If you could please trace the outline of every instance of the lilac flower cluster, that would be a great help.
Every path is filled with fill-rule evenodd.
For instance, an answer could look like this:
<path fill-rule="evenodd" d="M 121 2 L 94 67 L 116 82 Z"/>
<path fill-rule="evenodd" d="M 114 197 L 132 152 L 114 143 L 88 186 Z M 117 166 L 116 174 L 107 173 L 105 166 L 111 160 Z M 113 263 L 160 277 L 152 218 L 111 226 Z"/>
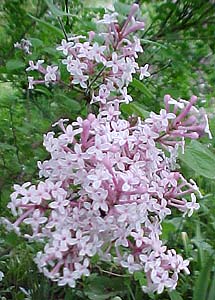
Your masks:
<path fill-rule="evenodd" d="M 93 88 L 93 94 L 91 103 L 98 102 L 105 104 L 108 98 L 110 99 L 114 92 L 114 98 L 117 94 L 121 102 L 129 103 L 133 99 L 127 93 L 127 86 L 132 80 L 132 74 L 139 72 L 140 80 L 151 75 L 148 71 L 148 63 L 143 67 L 139 67 L 138 63 L 134 60 L 138 57 L 137 52 L 143 52 L 139 39 L 135 35 L 131 40 L 127 37 L 136 30 L 144 28 L 144 23 L 136 21 L 133 17 L 138 8 L 138 5 L 133 5 L 127 20 L 121 29 L 116 19 L 117 14 L 105 15 L 103 19 L 98 21 L 98 24 L 104 24 L 108 27 L 108 31 L 100 33 L 99 37 L 104 43 L 100 46 L 97 41 L 93 42 L 95 38 L 95 32 L 89 32 L 88 40 L 85 36 L 80 36 L 70 37 L 68 42 L 63 38 L 61 45 L 57 47 L 57 51 L 62 51 L 66 58 L 62 59 L 62 64 L 65 65 L 67 70 L 70 75 L 69 87 L 73 87 L 78 85 L 87 91 Z M 28 77 L 29 83 L 29 88 L 33 89 L 35 84 L 45 83 L 47 86 L 51 83 L 61 83 L 60 74 L 58 70 L 58 66 L 51 66 L 43 67 L 44 60 L 39 60 L 35 65 L 33 61 L 30 61 L 30 66 L 25 70 L 30 71 L 36 70 L 45 77 L 43 78 L 35 79 L 31 76 Z M 98 86 L 98 90 L 95 86 L 94 82 Z"/>
<path fill-rule="evenodd" d="M 20 43 L 18 42 L 14 43 L 14 48 L 16 48 L 22 50 L 24 50 L 22 51 L 26 54 L 30 54 L 29 55 L 33 53 L 30 51 L 30 47 L 32 47 L 32 45 L 30 41 L 25 39 L 21 39 Z"/>
<path fill-rule="evenodd" d="M 127 93 L 127 84 L 132 81 L 132 74 L 139 72 L 140 77 L 148 76 L 147 67 L 139 67 L 135 60 L 138 52 L 142 52 L 139 39 L 135 37 L 131 42 L 128 38 L 129 34 L 143 27 L 143 23 L 135 21 L 133 16 L 139 5 L 133 5 L 130 13 L 122 28 L 117 22 L 117 14 L 107 15 L 97 23 L 107 26 L 108 30 L 104 35 L 104 45 L 99 46 L 97 42 L 91 44 L 95 34 L 89 33 L 89 41 L 79 42 L 83 37 L 76 37 L 67 42 L 63 40 L 59 48 L 67 58 L 62 60 L 71 76 L 71 86 L 78 84 L 84 89 L 90 89 L 96 83 L 99 87 L 92 95 L 92 102 L 99 102 L 100 106 L 98 115 L 89 114 L 85 120 L 78 116 L 76 121 L 66 126 L 66 120 L 61 119 L 54 126 L 58 125 L 63 133 L 56 135 L 53 131 L 44 136 L 44 145 L 50 154 L 50 159 L 38 164 L 40 177 L 45 177 L 36 185 L 27 182 L 22 185 L 14 185 L 15 190 L 11 196 L 11 201 L 8 206 L 17 218 L 15 223 L 9 225 L 19 233 L 21 223 L 29 224 L 32 234 L 25 235 L 28 239 L 43 241 L 45 244 L 43 252 L 39 252 L 35 260 L 41 272 L 62 286 L 67 284 L 71 287 L 75 287 L 76 281 L 83 276 L 90 276 L 91 258 L 97 254 L 101 260 L 115 263 L 132 273 L 143 270 L 146 274 L 147 286 L 142 286 L 145 292 L 162 292 L 164 288 L 175 289 L 179 274 L 182 270 L 189 274 L 188 261 L 183 259 L 174 249 L 167 249 L 160 238 L 162 233 L 162 221 L 176 209 L 189 216 L 199 208 L 195 195 L 200 193 L 192 179 L 189 183 L 176 168 L 177 151 L 179 146 L 184 148 L 184 138 L 197 139 L 206 132 L 210 134 L 206 114 L 194 107 L 197 98 L 193 95 L 189 101 L 181 100 L 177 101 L 166 95 L 164 100 L 165 106 L 158 115 L 152 112 L 144 122 L 139 117 L 135 123 L 120 118 L 120 102 L 128 103 L 133 99 Z M 48 83 L 60 81 L 57 67 L 49 65 L 46 69 L 42 67 L 43 60 L 36 63 L 30 62 L 29 70 L 37 70 L 45 75 L 44 83 Z"/>

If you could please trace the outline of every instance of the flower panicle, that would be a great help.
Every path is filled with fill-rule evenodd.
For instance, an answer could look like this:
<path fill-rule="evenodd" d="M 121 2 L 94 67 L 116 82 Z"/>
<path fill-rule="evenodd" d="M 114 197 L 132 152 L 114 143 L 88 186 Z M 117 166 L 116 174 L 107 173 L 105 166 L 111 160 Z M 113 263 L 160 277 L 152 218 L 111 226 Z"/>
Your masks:
<path fill-rule="evenodd" d="M 2 219 L 9 229 L 15 229 L 19 234 L 22 222 L 31 228 L 31 233 L 24 236 L 30 240 L 37 240 L 45 243 L 44 250 L 38 253 L 35 259 L 40 271 L 61 286 L 68 285 L 73 288 L 82 276 L 90 276 L 91 258 L 96 254 L 103 260 L 115 263 L 132 273 L 142 270 L 146 273 L 147 284 L 142 291 L 162 293 L 164 289 L 176 289 L 179 273 L 183 271 L 188 274 L 189 261 L 184 259 L 173 249 L 168 249 L 161 240 L 162 222 L 176 209 L 189 217 L 200 207 L 195 198 L 199 191 L 194 181 L 188 182 L 177 168 L 177 153 L 179 147 L 184 147 L 185 139 L 197 139 L 206 132 L 211 136 L 205 112 L 195 107 L 196 97 L 192 96 L 190 101 L 176 100 L 169 95 L 164 96 L 164 108 L 157 114 L 153 112 L 143 122 L 139 117 L 134 121 L 128 121 L 121 118 L 120 104 L 132 102 L 132 98 L 128 93 L 127 86 L 132 80 L 134 74 L 138 73 L 141 79 L 149 77 L 148 64 L 141 68 L 136 61 L 139 52 L 143 52 L 139 39 L 129 34 L 145 26 L 143 22 L 135 21 L 134 16 L 138 9 L 138 5 L 134 3 L 126 21 L 121 26 L 117 20 L 117 13 L 107 14 L 97 24 L 108 29 L 101 34 L 104 42 L 100 46 L 95 40 L 95 32 L 90 32 L 88 36 L 76 36 L 63 41 L 56 49 L 64 54 L 62 62 L 68 71 L 69 79 L 66 84 L 70 87 L 79 86 L 88 93 L 92 88 L 91 103 L 99 102 L 99 111 L 97 115 L 89 114 L 86 119 L 79 118 L 67 126 L 68 119 L 61 119 L 52 126 L 59 126 L 61 134 L 50 132 L 45 135 L 43 144 L 51 158 L 38 163 L 40 182 L 36 185 L 27 182 L 22 185 L 14 185 L 14 191 L 11 195 L 11 200 L 8 205 L 16 219 L 12 225 L 7 219 Z M 35 63 L 31 60 L 26 71 L 36 71 L 44 77 L 36 79 L 29 77 L 29 88 L 33 88 L 35 84 L 43 83 L 47 85 L 61 83 L 59 67 L 54 65 L 44 67 L 43 59 Z"/>

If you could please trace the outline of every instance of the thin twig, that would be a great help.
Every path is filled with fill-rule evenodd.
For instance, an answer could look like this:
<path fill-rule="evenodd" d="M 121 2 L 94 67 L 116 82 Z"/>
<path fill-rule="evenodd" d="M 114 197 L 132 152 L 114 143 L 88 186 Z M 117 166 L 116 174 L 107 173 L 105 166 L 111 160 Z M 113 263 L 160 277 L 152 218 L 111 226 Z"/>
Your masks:
<path fill-rule="evenodd" d="M 60 17 L 57 17 L 58 20 L 62 30 L 65 38 L 67 42 L 69 41 L 68 38 L 65 28 Z"/>
<path fill-rule="evenodd" d="M 104 273 L 118 277 L 122 277 L 126 278 L 130 276 L 127 275 L 123 275 L 108 271 L 102 269 L 101 267 L 97 266 L 100 271 Z"/>
<path fill-rule="evenodd" d="M 69 14 L 68 0 L 65 0 L 65 5 L 66 13 Z M 69 16 L 67 15 L 66 25 L 69 26 Z"/>
<path fill-rule="evenodd" d="M 106 67 L 107 66 L 103 66 L 102 68 L 91 82 L 88 87 L 86 91 L 86 94 L 88 94 L 90 89 L 93 84 L 100 76 Z"/>
<path fill-rule="evenodd" d="M 152 76 L 159 73 L 161 71 L 165 70 L 166 69 L 171 65 L 172 61 L 170 60 L 169 62 L 158 70 L 152 73 L 151 72 L 151 76 Z"/>

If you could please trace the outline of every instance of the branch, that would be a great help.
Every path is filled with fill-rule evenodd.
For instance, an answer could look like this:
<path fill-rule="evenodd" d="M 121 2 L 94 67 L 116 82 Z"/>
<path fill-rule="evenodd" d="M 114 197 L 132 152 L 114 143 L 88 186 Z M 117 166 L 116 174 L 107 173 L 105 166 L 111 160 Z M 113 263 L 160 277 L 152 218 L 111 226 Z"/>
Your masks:
<path fill-rule="evenodd" d="M 69 41 L 68 38 L 65 28 L 60 17 L 57 17 L 58 20 L 62 30 L 65 38 L 67 42 Z"/>
<path fill-rule="evenodd" d="M 102 68 L 91 82 L 88 87 L 86 91 L 86 94 L 88 94 L 90 89 L 93 84 L 100 76 L 106 67 L 107 66 L 103 66 Z"/>

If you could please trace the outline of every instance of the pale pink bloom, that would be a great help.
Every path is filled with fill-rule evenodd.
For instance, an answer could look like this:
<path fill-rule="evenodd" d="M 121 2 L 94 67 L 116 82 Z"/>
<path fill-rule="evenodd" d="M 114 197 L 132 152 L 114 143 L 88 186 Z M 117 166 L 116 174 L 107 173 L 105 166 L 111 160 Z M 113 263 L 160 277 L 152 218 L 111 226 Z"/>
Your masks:
<path fill-rule="evenodd" d="M 186 205 L 186 209 L 187 209 L 184 215 L 184 217 L 187 213 L 189 218 L 193 213 L 194 211 L 199 209 L 200 207 L 201 206 L 197 203 L 196 202 L 196 197 L 194 193 L 192 193 L 191 196 L 191 200 L 192 200 L 191 202 L 187 202 Z"/>
<path fill-rule="evenodd" d="M 73 240 L 71 235 L 71 231 L 68 229 L 63 229 L 59 231 L 53 233 L 53 238 L 59 243 L 59 247 L 60 251 L 67 251 L 69 248 L 69 246 L 73 245 Z"/>
<path fill-rule="evenodd" d="M 76 85 L 76 84 L 80 84 L 81 87 L 85 89 L 87 88 L 87 84 L 86 82 L 89 78 L 89 76 L 85 75 L 80 75 L 76 74 L 73 79 L 72 82 L 72 83 Z"/>
<path fill-rule="evenodd" d="M 121 90 L 120 91 L 123 97 L 123 102 L 125 102 L 127 104 L 133 100 L 131 96 L 127 94 L 127 87 L 125 87 Z"/>
<path fill-rule="evenodd" d="M 95 138 L 94 146 L 89 147 L 87 151 L 87 153 L 91 155 L 95 155 L 98 160 L 102 160 L 104 156 L 104 152 L 108 151 L 110 147 L 110 143 L 104 140 L 102 136 L 96 135 Z"/>
<path fill-rule="evenodd" d="M 150 72 L 149 74 L 148 69 L 149 65 L 147 63 L 145 66 L 140 68 L 140 75 L 139 79 L 141 80 L 145 77 L 149 77 L 150 76 Z"/>
<path fill-rule="evenodd" d="M 80 49 L 79 50 L 78 57 L 80 58 L 84 58 L 89 57 L 90 49 L 91 51 L 92 47 L 89 42 L 86 42 L 82 43 L 78 43 L 77 42 L 76 47 Z"/>
<path fill-rule="evenodd" d="M 116 154 L 115 152 L 114 159 L 116 164 L 119 169 L 119 170 L 124 171 L 125 171 L 125 165 L 128 164 L 132 164 L 132 159 L 131 161 L 128 157 L 124 156 L 120 156 L 122 155 L 118 152 Z"/>
<path fill-rule="evenodd" d="M 73 272 L 67 268 L 64 268 L 63 271 L 63 277 L 61 277 L 58 283 L 59 286 L 63 286 L 67 284 L 72 288 L 74 288 L 76 284 L 75 283 L 75 277 Z"/>
<path fill-rule="evenodd" d="M 83 153 L 82 149 L 80 145 L 81 144 L 76 143 L 74 146 L 74 153 L 68 153 L 67 157 L 66 155 L 66 160 L 68 156 L 68 161 L 67 166 L 70 161 L 71 163 L 70 165 L 77 168 L 77 167 L 80 168 L 84 167 L 85 163 L 84 164 L 84 159 L 88 157 L 89 156 L 85 154 L 87 153 Z"/>
<path fill-rule="evenodd" d="M 129 243 L 128 245 L 128 237 L 130 234 L 130 230 L 123 227 L 124 226 L 120 227 L 122 224 L 122 223 L 118 225 L 113 232 L 113 237 L 115 241 L 115 245 L 116 247 L 121 246 L 128 247 Z"/>
<path fill-rule="evenodd" d="M 32 54 L 31 50 L 30 52 L 30 47 L 32 47 L 32 45 L 30 41 L 26 39 L 22 38 L 20 42 L 18 42 L 14 43 L 14 47 L 19 49 L 23 50 L 25 54 Z"/>
<path fill-rule="evenodd" d="M 143 49 L 140 43 L 140 39 L 135 36 L 133 37 L 134 39 L 134 48 L 135 52 L 141 52 L 142 54 L 143 50 Z"/>
<path fill-rule="evenodd" d="M 168 101 L 169 104 L 172 104 L 177 107 L 181 109 L 183 109 L 185 105 L 184 104 L 184 103 L 177 101 L 174 99 L 170 97 L 170 99 Z"/>
<path fill-rule="evenodd" d="M 32 71 L 37 69 L 36 64 L 35 66 L 33 61 L 29 61 L 29 67 L 25 69 L 27 70 L 25 71 Z"/>
<path fill-rule="evenodd" d="M 117 19 L 118 13 L 115 12 L 111 14 L 104 14 L 103 19 L 98 20 L 97 23 L 107 24 L 111 24 L 117 22 Z"/>
<path fill-rule="evenodd" d="M 92 172 L 89 172 L 89 175 L 87 177 L 92 183 L 93 187 L 97 189 L 101 186 L 102 182 L 107 180 L 111 180 L 112 176 L 111 175 L 106 169 L 101 166 L 100 166 Z"/>
<path fill-rule="evenodd" d="M 76 232 L 76 237 L 71 238 L 71 245 L 76 245 L 74 244 L 82 245 L 86 244 L 89 241 L 90 237 L 86 235 L 84 237 L 82 232 L 79 228 Z"/>
<path fill-rule="evenodd" d="M 107 102 L 107 98 L 109 97 L 110 93 L 110 92 L 106 87 L 105 85 L 104 85 L 100 87 L 99 91 L 99 95 L 97 96 L 93 96 L 92 101 L 91 100 L 92 104 L 94 102 L 98 102 L 98 101 L 104 104 Z"/>
<path fill-rule="evenodd" d="M 104 56 L 104 51 L 106 50 L 106 46 L 99 46 L 98 43 L 94 43 L 89 53 L 89 55 L 93 57 L 97 63 L 102 62 L 104 65 L 106 62 L 106 60 Z"/>
<path fill-rule="evenodd" d="M 36 190 L 35 193 L 34 197 L 36 197 L 46 200 L 50 200 L 51 198 L 50 191 L 49 193 L 49 188 L 47 184 L 43 182 L 40 182 L 38 185 Z"/>
<path fill-rule="evenodd" d="M 74 43 L 72 42 L 67 42 L 64 38 L 61 42 L 61 46 L 58 46 L 56 49 L 63 52 L 64 55 L 68 55 L 69 50 L 72 46 L 73 48 Z"/>
<path fill-rule="evenodd" d="M 34 62 L 33 61 L 29 61 L 29 67 L 25 69 L 27 70 L 25 71 L 29 71 L 33 70 L 31 71 L 35 70 L 39 70 L 41 65 L 44 63 L 44 60 L 38 60 L 34 66 Z"/>
<path fill-rule="evenodd" d="M 133 186 L 138 185 L 140 182 L 139 178 L 135 176 L 136 175 L 129 171 L 128 171 L 124 173 L 122 173 L 120 174 L 122 178 L 124 181 L 123 185 L 122 186 L 122 191 L 126 192 L 127 191 L 132 190 Z"/>
<path fill-rule="evenodd" d="M 33 213 L 32 217 L 28 218 L 26 218 L 23 222 L 32 226 L 32 227 L 36 227 L 40 225 L 38 224 L 43 224 L 47 221 L 47 217 L 44 217 L 42 213 L 41 213 L 39 209 L 36 209 Z"/>
<path fill-rule="evenodd" d="M 136 243 L 137 248 L 138 247 L 142 247 L 141 246 L 144 242 L 144 232 L 141 228 L 138 232 L 133 232 L 132 231 L 131 236 L 133 236 Z"/>
<path fill-rule="evenodd" d="M 45 82 L 52 82 L 57 80 L 58 66 L 47 66 L 46 71 L 45 78 Z"/>
<path fill-rule="evenodd" d="M 121 112 L 116 110 L 114 105 L 112 104 L 110 104 L 107 109 L 108 110 L 102 110 L 100 113 L 101 116 L 105 116 L 107 119 L 107 121 L 111 121 L 114 117 L 118 117 L 121 113 Z"/>
<path fill-rule="evenodd" d="M 125 63 L 122 64 L 123 71 L 122 78 L 126 85 L 128 85 L 132 80 L 132 74 L 135 73 L 136 73 L 136 69 L 140 68 L 139 67 L 138 65 L 133 58 L 126 57 Z"/>
<path fill-rule="evenodd" d="M 92 194 L 93 202 L 93 208 L 94 210 L 98 210 L 99 208 L 104 211 L 106 212 L 108 211 L 108 207 L 106 199 L 108 195 L 108 192 L 105 190 L 102 189 L 98 190 L 93 196 Z"/>
<path fill-rule="evenodd" d="M 151 270 L 158 269 L 156 268 L 160 267 L 161 263 L 161 259 L 160 257 L 156 257 L 154 250 L 153 253 L 152 251 L 149 255 L 147 254 L 141 254 L 139 255 L 140 261 L 144 264 L 144 268 L 145 272 L 147 272 Z"/>
<path fill-rule="evenodd" d="M 112 71 L 115 75 L 118 72 L 120 64 L 118 60 L 118 56 L 116 52 L 113 52 L 112 55 L 112 60 L 106 62 L 106 67 L 111 68 L 112 68 Z"/>
<path fill-rule="evenodd" d="M 118 214 L 118 220 L 119 222 L 123 222 L 128 221 L 135 213 L 136 215 L 136 211 L 137 207 L 136 203 L 134 203 L 132 204 L 116 205 L 115 208 Z"/>
<path fill-rule="evenodd" d="M 152 279 L 154 284 L 156 284 L 157 293 L 160 294 L 162 293 L 165 287 L 171 287 L 172 282 L 170 278 L 169 279 L 169 275 L 168 271 L 163 271 L 162 273 L 158 275 L 159 274 L 153 275 L 153 272 L 152 275 Z"/>
<path fill-rule="evenodd" d="M 89 261 L 88 259 L 84 259 L 83 264 L 79 263 L 74 263 L 75 270 L 74 273 L 74 277 L 77 279 L 84 275 L 85 276 L 89 276 L 90 274 L 88 267 L 89 265 Z"/>
<path fill-rule="evenodd" d="M 161 110 L 159 115 L 152 112 L 150 114 L 150 118 L 146 119 L 145 121 L 148 123 L 155 123 L 158 129 L 158 130 L 163 131 L 161 130 L 166 130 L 167 126 L 168 128 L 169 120 L 172 120 L 176 118 L 175 114 L 171 113 L 167 113 L 166 110 L 162 109 Z M 156 123 L 157 121 L 157 125 Z"/>
<path fill-rule="evenodd" d="M 130 254 L 129 254 L 126 261 L 122 260 L 121 263 L 121 264 L 124 268 L 128 268 L 129 273 L 132 273 L 136 271 L 140 270 L 140 268 L 139 264 L 135 263 L 134 258 L 134 256 Z"/>
<path fill-rule="evenodd" d="M 60 135 L 59 139 L 64 140 L 69 143 L 72 143 L 73 141 L 74 135 L 74 131 L 72 125 L 68 125 L 65 130 L 65 133 L 61 135 Z"/>
<path fill-rule="evenodd" d="M 28 89 L 34 89 L 34 77 L 30 76 L 28 76 L 28 82 L 29 84 Z"/>
<path fill-rule="evenodd" d="M 87 70 L 87 65 L 86 63 L 82 63 L 78 58 L 74 59 L 70 59 L 67 65 L 67 69 L 70 73 L 72 75 L 79 76 L 83 76 L 83 72 Z"/>
<path fill-rule="evenodd" d="M 64 214 L 65 212 L 65 207 L 68 206 L 69 202 L 69 200 L 67 200 L 62 197 L 58 197 L 58 198 L 50 203 L 49 202 L 49 207 L 56 210 L 60 212 L 60 214 Z"/>

